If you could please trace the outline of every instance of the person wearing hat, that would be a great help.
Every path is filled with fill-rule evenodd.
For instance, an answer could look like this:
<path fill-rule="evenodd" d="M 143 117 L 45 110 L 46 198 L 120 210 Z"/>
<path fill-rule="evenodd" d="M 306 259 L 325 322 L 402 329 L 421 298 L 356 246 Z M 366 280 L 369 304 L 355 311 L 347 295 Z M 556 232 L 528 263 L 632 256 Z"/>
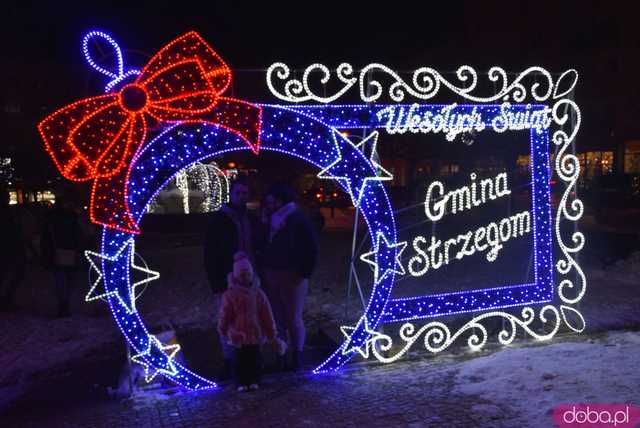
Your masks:
<path fill-rule="evenodd" d="M 203 249 L 203 264 L 214 296 L 213 303 L 216 311 L 219 315 L 222 295 L 227 288 L 227 275 L 232 271 L 234 254 L 242 250 L 252 262 L 256 263 L 255 242 L 258 230 L 257 221 L 247 208 L 250 192 L 249 186 L 245 177 L 240 177 L 231 183 L 229 194 L 229 202 L 223 205 L 220 209 L 209 214 L 209 222 L 205 237 Z M 233 378 L 233 362 L 235 349 L 228 345 L 227 337 L 219 337 L 222 352 L 224 359 L 224 368 L 221 374 L 221 379 Z"/>
<path fill-rule="evenodd" d="M 258 389 L 261 375 L 261 361 L 260 346 L 269 342 L 280 356 L 286 352 L 286 344 L 277 335 L 277 331 L 271 307 L 265 294 L 258 286 L 258 277 L 254 274 L 252 265 L 246 253 L 238 251 L 234 256 L 233 270 L 228 276 L 228 289 L 223 293 L 218 325 L 218 332 L 221 337 L 226 337 L 230 345 L 236 348 L 234 370 L 234 374 L 239 392 Z"/>

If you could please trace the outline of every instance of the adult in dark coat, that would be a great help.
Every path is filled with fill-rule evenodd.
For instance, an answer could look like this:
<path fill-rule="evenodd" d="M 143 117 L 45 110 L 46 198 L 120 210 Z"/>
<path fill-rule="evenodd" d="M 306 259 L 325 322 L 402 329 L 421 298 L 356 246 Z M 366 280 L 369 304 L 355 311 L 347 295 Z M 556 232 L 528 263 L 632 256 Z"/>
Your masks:
<path fill-rule="evenodd" d="M 44 266 L 53 273 L 58 309 L 58 317 L 70 317 L 69 301 L 75 284 L 75 277 L 79 267 L 82 236 L 78 217 L 71 204 L 66 201 L 62 195 L 56 195 L 56 202 L 54 207 L 46 216 L 41 235 L 41 255 Z"/>
<path fill-rule="evenodd" d="M 233 270 L 233 256 L 237 251 L 242 251 L 249 255 L 251 261 L 255 263 L 254 238 L 256 221 L 250 214 L 246 206 L 249 196 L 249 188 L 246 181 L 239 179 L 231 184 L 229 199 L 229 203 L 223 205 L 220 210 L 211 213 L 205 238 L 204 247 L 204 267 L 207 273 L 210 286 L 215 294 L 223 293 L 227 287 L 227 275 Z"/>
<path fill-rule="evenodd" d="M 233 269 L 233 255 L 239 251 L 245 252 L 249 257 L 251 261 L 255 263 L 254 239 L 255 220 L 250 216 L 246 206 L 249 198 L 249 188 L 247 182 L 241 178 L 231 183 L 229 198 L 229 203 L 223 205 L 220 210 L 211 213 L 204 244 L 204 267 L 207 273 L 208 279 L 214 295 L 216 313 L 219 313 L 222 293 L 226 290 L 228 285 L 227 276 Z M 225 372 L 223 376 L 230 377 L 233 365 L 233 347 L 229 345 L 227 337 L 220 337 L 220 342 L 223 353 L 225 365 Z"/>
<path fill-rule="evenodd" d="M 307 217 L 296 205 L 294 191 L 288 186 L 279 184 L 273 186 L 266 195 L 266 209 L 270 213 L 268 241 L 264 251 L 264 277 L 265 287 L 273 310 L 280 336 L 285 340 L 290 336 L 291 368 L 296 371 L 302 368 L 302 354 L 305 338 L 305 328 L 303 318 L 303 310 L 308 289 L 308 281 L 316 265 L 318 250 L 317 236 L 314 227 Z"/>
<path fill-rule="evenodd" d="M 2 290 L 0 297 L 0 309 L 5 310 L 11 309 L 14 304 L 14 295 L 25 276 L 26 263 L 26 259 L 21 231 L 14 212 L 9 205 L 9 193 L 3 186 L 0 190 L 0 213 L 0 290 Z M 6 286 L 3 286 L 6 278 Z"/>

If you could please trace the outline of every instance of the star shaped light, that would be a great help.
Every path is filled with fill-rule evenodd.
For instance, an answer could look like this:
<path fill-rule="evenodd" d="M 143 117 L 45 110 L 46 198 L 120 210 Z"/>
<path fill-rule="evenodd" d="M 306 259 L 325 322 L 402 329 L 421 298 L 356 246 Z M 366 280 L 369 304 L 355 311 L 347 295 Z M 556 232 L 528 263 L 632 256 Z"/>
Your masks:
<path fill-rule="evenodd" d="M 145 351 L 131 357 L 131 360 L 145 367 L 145 379 L 147 383 L 151 382 L 155 377 L 159 373 L 172 376 L 177 374 L 177 369 L 174 363 L 174 358 L 180 349 L 180 345 L 178 344 L 164 346 L 155 336 L 149 335 L 148 347 Z"/>
<path fill-rule="evenodd" d="M 341 353 L 345 355 L 354 352 L 358 352 L 363 358 L 368 359 L 369 357 L 369 351 L 372 344 L 377 338 L 385 336 L 382 334 L 369 328 L 368 322 L 366 317 L 363 317 L 364 321 L 364 334 L 366 334 L 367 338 L 363 344 L 358 346 L 352 344 L 353 339 L 352 335 L 358 328 L 358 322 L 355 327 L 347 326 L 341 326 L 340 329 L 342 333 L 347 339 L 347 340 Z"/>
<path fill-rule="evenodd" d="M 126 309 L 129 314 L 135 312 L 136 292 L 136 288 L 141 285 L 150 282 L 159 278 L 159 272 L 151 270 L 145 267 L 135 265 L 135 239 L 130 239 L 112 256 L 108 256 L 104 254 L 91 251 L 85 251 L 85 256 L 90 264 L 90 268 L 96 271 L 98 276 L 91 286 L 89 291 L 85 297 L 85 301 L 89 302 L 112 296 L 116 297 Z M 112 262 L 117 262 L 124 257 L 129 257 L 129 265 L 133 270 L 145 273 L 147 275 L 142 279 L 132 283 L 129 288 L 129 303 L 126 302 L 117 290 L 107 291 L 104 282 L 104 276 L 100 267 L 102 263 L 100 259 Z M 103 284 L 103 294 L 98 294 L 97 290 L 101 283 Z"/>
<path fill-rule="evenodd" d="M 374 275 L 376 284 L 380 282 L 390 271 L 401 275 L 405 274 L 405 270 L 402 264 L 401 257 L 404 250 L 406 249 L 407 243 L 406 241 L 396 243 L 391 245 L 382 232 L 378 232 L 375 247 L 369 252 L 363 254 L 359 257 L 362 261 L 374 266 Z M 380 274 L 379 264 L 388 264 L 384 262 L 390 259 L 394 261 L 390 264 L 394 267 L 387 268 Z"/>
<path fill-rule="evenodd" d="M 359 205 L 365 188 L 368 181 L 385 181 L 393 179 L 393 175 L 386 170 L 375 160 L 377 156 L 376 149 L 379 134 L 378 130 L 373 132 L 355 146 L 346 136 L 334 129 L 332 135 L 335 146 L 338 152 L 338 158 L 332 163 L 318 173 L 318 178 L 325 179 L 333 179 L 337 180 L 347 188 L 355 207 Z M 364 165 L 359 161 L 360 153 L 365 153 L 365 147 L 371 144 L 371 154 L 369 158 L 370 164 Z"/>

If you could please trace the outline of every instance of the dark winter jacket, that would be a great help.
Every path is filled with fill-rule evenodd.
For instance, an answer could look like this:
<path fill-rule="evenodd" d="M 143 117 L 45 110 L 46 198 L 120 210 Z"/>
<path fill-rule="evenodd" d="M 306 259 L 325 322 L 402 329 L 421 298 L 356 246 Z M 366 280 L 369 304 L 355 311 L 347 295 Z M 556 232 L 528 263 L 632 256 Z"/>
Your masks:
<path fill-rule="evenodd" d="M 1 206 L 0 211 L 0 266 L 5 266 L 13 263 L 23 251 L 21 236 L 19 225 L 15 218 L 14 214 L 9 207 Z"/>
<path fill-rule="evenodd" d="M 297 209 L 288 215 L 282 228 L 275 233 L 270 242 L 266 244 L 263 257 L 265 268 L 280 270 L 287 270 L 296 272 L 303 278 L 309 278 L 315 268 L 317 260 L 318 248 L 317 236 L 314 227 L 301 210 Z"/>
<path fill-rule="evenodd" d="M 227 274 L 231 272 L 233 268 L 233 255 L 240 249 L 238 228 L 233 220 L 223 209 L 211 213 L 208 227 L 205 238 L 204 247 L 204 267 L 207 273 L 210 285 L 215 293 L 223 293 L 227 288 Z M 253 235 L 255 228 L 256 221 L 249 211 L 246 211 Z"/>
<path fill-rule="evenodd" d="M 46 268 L 51 269 L 56 268 L 55 263 L 55 255 L 56 249 L 72 250 L 78 252 L 78 260 L 81 247 L 81 239 L 82 239 L 78 217 L 76 213 L 69 209 L 62 207 L 55 207 L 46 217 L 41 236 L 41 254 L 43 263 Z"/>

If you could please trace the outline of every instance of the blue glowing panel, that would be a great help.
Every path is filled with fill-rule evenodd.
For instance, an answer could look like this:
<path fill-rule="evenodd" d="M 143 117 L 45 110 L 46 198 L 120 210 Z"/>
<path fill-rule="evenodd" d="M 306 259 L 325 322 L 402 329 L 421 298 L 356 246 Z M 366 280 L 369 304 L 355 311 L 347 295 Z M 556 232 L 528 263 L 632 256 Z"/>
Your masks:
<path fill-rule="evenodd" d="M 382 182 L 367 178 L 375 177 L 376 169 L 357 147 L 347 142 L 336 144 L 335 129 L 313 118 L 285 109 L 264 106 L 262 120 L 261 149 L 299 158 L 322 170 L 339 164 L 343 171 L 348 171 L 349 180 L 337 180 L 350 193 L 357 182 L 361 188 L 360 206 L 372 238 L 381 235 L 391 244 L 396 242 L 396 234 L 393 211 Z M 143 216 L 145 207 L 176 173 L 197 161 L 230 152 L 250 149 L 244 140 L 223 128 L 214 125 L 184 124 L 167 129 L 147 144 L 136 158 L 128 180 L 128 193 L 129 207 L 137 221 Z M 128 242 L 135 236 L 104 228 L 101 252 L 109 257 L 103 264 L 107 296 L 117 322 L 128 341 L 137 352 L 154 351 L 149 335 L 139 314 L 128 299 L 131 285 L 127 257 L 118 257 L 124 247 L 129 252 Z M 370 336 L 365 330 L 365 324 L 372 328 L 379 325 L 394 282 L 394 251 L 382 256 L 377 260 L 385 275 L 376 283 L 366 312 L 350 337 L 325 361 L 316 369 L 317 373 L 337 370 L 352 357 L 352 353 L 343 352 L 347 346 L 361 346 Z M 165 358 L 161 352 L 155 352 L 153 360 L 140 357 L 175 382 L 191 389 L 215 388 L 215 383 L 192 372 L 178 363 Z"/>
<path fill-rule="evenodd" d="M 534 263 L 533 282 L 528 282 L 504 285 L 497 276 L 495 287 L 485 286 L 477 289 L 404 298 L 390 299 L 381 322 L 385 323 L 512 307 L 548 302 L 553 299 L 552 224 L 551 217 L 550 192 L 549 131 L 540 120 L 529 121 L 530 128 L 531 178 L 533 246 L 532 250 Z M 289 109 L 321 119 L 337 129 L 379 129 L 388 128 L 405 133 L 408 123 L 407 117 L 411 115 L 423 116 L 427 112 L 436 114 L 449 105 L 368 105 L 294 106 Z M 548 106 L 530 105 L 512 105 L 507 109 L 500 105 L 457 105 L 450 110 L 451 119 L 458 114 L 466 114 L 468 118 L 474 114 L 486 125 L 485 132 L 493 132 L 492 126 L 502 127 L 510 113 L 520 113 L 522 117 L 531 117 L 534 112 L 547 112 Z M 402 112 L 396 113 L 390 127 L 388 111 L 390 107 Z"/>
<path fill-rule="evenodd" d="M 382 323 L 468 311 L 520 305 L 551 300 L 553 293 L 552 282 L 549 186 L 548 132 L 531 132 L 534 209 L 535 283 L 407 299 L 390 299 L 397 269 L 396 261 L 397 241 L 394 213 L 382 182 L 377 179 L 378 169 L 359 149 L 345 138 L 340 138 L 337 129 L 362 128 L 381 128 L 386 125 L 377 113 L 386 106 L 324 106 L 320 107 L 298 106 L 294 108 L 264 105 L 262 113 L 261 149 L 299 158 L 317 167 L 320 172 L 332 172 L 336 180 L 353 198 L 354 205 L 358 205 L 366 222 L 372 242 L 385 242 L 384 250 L 376 253 L 376 261 L 380 274 L 374 284 L 366 310 L 351 334 L 314 372 L 319 373 L 335 371 L 354 356 L 352 350 L 364 344 L 370 336 L 370 331 Z M 200 160 L 235 151 L 249 150 L 249 145 L 235 134 L 215 125 L 197 124 L 184 124 L 167 128 L 145 145 L 136 158 L 128 178 L 128 203 L 133 216 L 139 222 L 147 204 L 177 172 Z M 102 261 L 107 296 L 115 318 L 127 340 L 137 352 L 137 360 L 185 387 L 192 389 L 215 388 L 215 382 L 198 375 L 170 358 L 149 335 L 139 314 L 130 300 L 131 288 L 129 253 L 135 236 L 105 228 L 103 233 L 102 252 L 105 257 Z M 484 120 L 490 121 L 499 114 L 499 106 L 456 106 L 471 113 L 474 107 Z M 420 106 L 435 111 L 442 107 Z"/>

